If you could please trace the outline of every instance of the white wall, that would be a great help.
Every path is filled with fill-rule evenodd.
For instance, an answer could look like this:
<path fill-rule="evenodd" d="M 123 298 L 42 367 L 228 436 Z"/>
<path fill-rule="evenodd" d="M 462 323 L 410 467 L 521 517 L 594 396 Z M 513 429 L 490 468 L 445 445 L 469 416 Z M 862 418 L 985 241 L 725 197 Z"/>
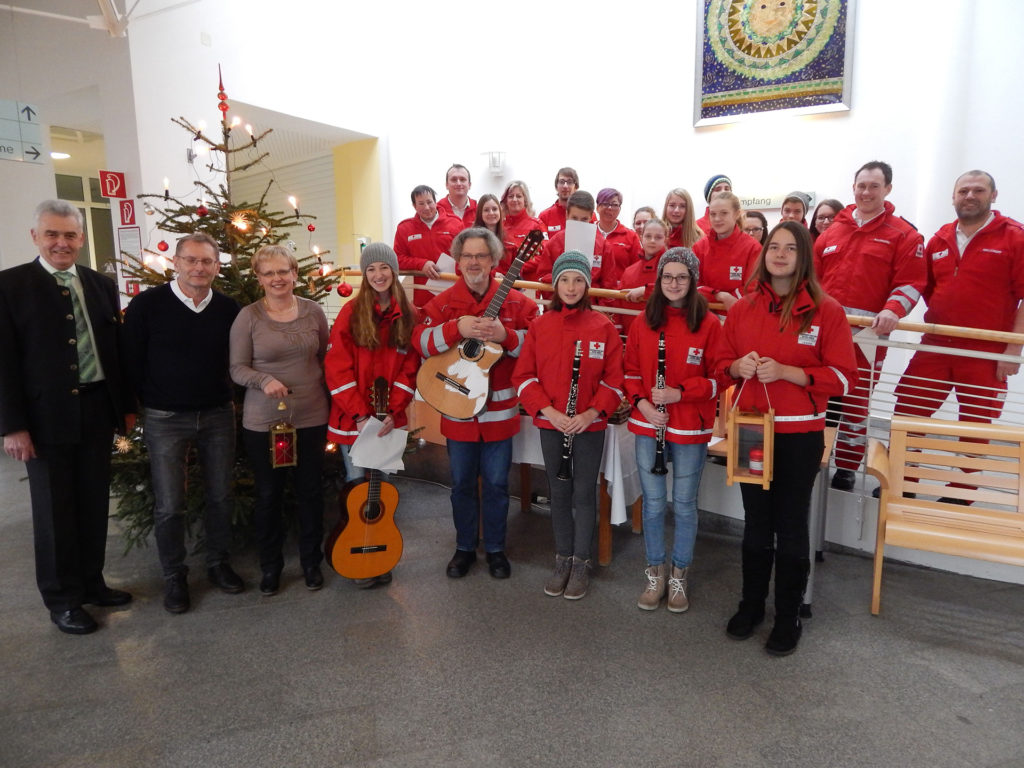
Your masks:
<path fill-rule="evenodd" d="M 16 13 L 0 14 L 0 97 L 38 105 L 48 152 L 45 165 L 0 161 L 0 266 L 7 267 L 33 259 L 36 253 L 29 236 L 33 209 L 41 200 L 55 196 L 54 169 L 49 157 L 48 126 L 59 125 L 104 133 L 107 148 L 105 169 L 125 171 L 129 191 L 139 191 L 139 155 L 131 93 L 131 68 L 128 42 L 79 24 Z"/>

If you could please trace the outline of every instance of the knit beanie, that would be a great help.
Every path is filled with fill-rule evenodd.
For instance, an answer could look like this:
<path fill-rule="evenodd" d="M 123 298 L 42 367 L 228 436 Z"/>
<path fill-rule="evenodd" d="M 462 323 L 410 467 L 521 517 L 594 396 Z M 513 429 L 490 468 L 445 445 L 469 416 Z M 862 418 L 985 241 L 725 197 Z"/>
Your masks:
<path fill-rule="evenodd" d="M 665 252 L 661 257 L 658 264 L 657 273 L 658 279 L 661 279 L 665 266 L 670 263 L 681 263 L 686 267 L 690 274 L 691 281 L 695 284 L 699 283 L 699 273 L 700 269 L 698 260 L 692 249 L 685 247 L 673 247 Z"/>
<path fill-rule="evenodd" d="M 552 272 L 552 284 L 554 285 L 558 280 L 561 274 L 572 271 L 579 272 L 584 278 L 589 288 L 592 279 L 590 261 L 585 255 L 578 251 L 572 250 L 564 253 L 555 261 Z"/>
<path fill-rule="evenodd" d="M 710 177 L 704 188 L 704 194 L 705 200 L 709 203 L 713 188 L 720 183 L 724 181 L 725 182 L 732 186 L 731 179 L 723 174 L 717 174 Z"/>
<path fill-rule="evenodd" d="M 789 193 L 785 198 L 784 202 L 796 201 L 802 204 L 804 211 L 804 217 L 808 213 L 811 197 L 807 194 L 798 190 Z"/>
<path fill-rule="evenodd" d="M 392 247 L 382 242 L 371 242 L 362 249 L 360 256 L 360 271 L 365 275 L 367 269 L 370 264 L 381 262 L 385 263 L 389 266 L 396 277 L 399 275 L 399 266 L 396 254 Z"/>

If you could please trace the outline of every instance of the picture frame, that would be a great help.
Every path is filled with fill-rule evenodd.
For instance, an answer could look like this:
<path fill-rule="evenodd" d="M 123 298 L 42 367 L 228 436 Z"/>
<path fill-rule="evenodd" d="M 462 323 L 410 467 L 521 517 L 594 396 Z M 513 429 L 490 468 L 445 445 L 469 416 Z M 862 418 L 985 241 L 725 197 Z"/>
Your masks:
<path fill-rule="evenodd" d="M 853 36 L 856 0 L 760 0 L 701 0 L 696 4 L 697 30 L 694 125 L 698 127 L 737 122 L 751 115 L 780 112 L 794 115 L 846 111 L 851 109 Z"/>

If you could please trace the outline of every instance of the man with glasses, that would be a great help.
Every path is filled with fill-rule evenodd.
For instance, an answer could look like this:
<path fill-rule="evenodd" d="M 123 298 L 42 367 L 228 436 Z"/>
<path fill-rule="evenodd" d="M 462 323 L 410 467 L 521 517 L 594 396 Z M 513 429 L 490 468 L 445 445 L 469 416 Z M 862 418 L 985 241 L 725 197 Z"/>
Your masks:
<path fill-rule="evenodd" d="M 229 375 L 229 333 L 240 308 L 235 301 L 211 289 L 220 268 L 218 243 L 206 233 L 193 233 L 178 240 L 173 261 L 177 275 L 170 283 L 147 290 L 132 300 L 125 313 L 124 352 L 137 397 L 143 407 L 144 437 L 149 456 L 155 501 L 154 533 L 164 578 L 164 607 L 169 613 L 185 613 L 190 607 L 185 547 L 187 463 L 190 446 L 195 445 L 203 476 L 205 557 L 209 582 L 225 593 L 240 593 L 245 585 L 229 564 L 235 436 L 233 388 Z"/>
<path fill-rule="evenodd" d="M 37 207 L 31 235 L 40 258 L 0 272 L 0 428 L 6 455 L 26 463 L 31 497 L 37 587 L 55 625 L 66 634 L 89 634 L 99 627 L 82 605 L 119 606 L 131 602 L 131 594 L 107 586 L 103 574 L 107 536 L 111 444 L 115 428 L 124 434 L 134 423 L 134 401 L 125 383 L 119 349 L 120 309 L 115 282 L 77 262 L 84 240 L 81 211 L 65 201 L 46 200 Z"/>
<path fill-rule="evenodd" d="M 579 177 L 574 168 L 564 167 L 558 170 L 555 181 L 555 186 L 557 197 L 555 203 L 540 213 L 537 218 L 546 226 L 546 233 L 549 238 L 558 232 L 564 230 L 567 219 L 569 198 L 579 189 Z M 596 220 L 592 213 L 590 220 L 592 222 Z"/>
<path fill-rule="evenodd" d="M 467 228 L 452 240 L 451 253 L 459 268 L 461 280 L 429 302 L 423 309 L 423 321 L 414 331 L 413 340 L 423 358 L 443 353 L 469 338 L 500 345 L 505 354 L 490 371 L 490 389 L 485 409 L 472 419 L 458 420 L 441 415 L 441 432 L 446 438 L 452 482 L 451 500 L 458 548 L 447 566 L 448 577 L 463 578 L 476 559 L 481 512 L 484 548 L 491 577 L 502 579 L 510 577 L 510 565 L 505 552 L 508 504 L 508 477 L 511 465 L 513 437 L 519 430 L 518 400 L 510 378 L 530 323 L 537 314 L 537 304 L 515 289 L 510 290 L 495 318 L 482 317 L 502 283 L 490 276 L 505 254 L 503 244 L 486 228 Z"/>

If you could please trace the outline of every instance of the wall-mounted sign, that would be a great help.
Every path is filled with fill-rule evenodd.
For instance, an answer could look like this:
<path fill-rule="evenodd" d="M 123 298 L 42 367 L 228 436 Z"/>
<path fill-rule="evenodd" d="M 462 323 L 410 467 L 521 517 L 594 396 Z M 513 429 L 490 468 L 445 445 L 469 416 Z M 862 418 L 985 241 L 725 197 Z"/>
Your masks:
<path fill-rule="evenodd" d="M 127 198 L 128 196 L 126 191 L 125 176 L 123 172 L 119 172 L 103 170 L 99 170 L 99 176 L 102 193 L 104 197 L 115 199 Z"/>
<path fill-rule="evenodd" d="M 0 99 L 0 159 L 38 164 L 47 164 L 42 138 L 42 130 L 36 106 L 12 100 Z"/>

